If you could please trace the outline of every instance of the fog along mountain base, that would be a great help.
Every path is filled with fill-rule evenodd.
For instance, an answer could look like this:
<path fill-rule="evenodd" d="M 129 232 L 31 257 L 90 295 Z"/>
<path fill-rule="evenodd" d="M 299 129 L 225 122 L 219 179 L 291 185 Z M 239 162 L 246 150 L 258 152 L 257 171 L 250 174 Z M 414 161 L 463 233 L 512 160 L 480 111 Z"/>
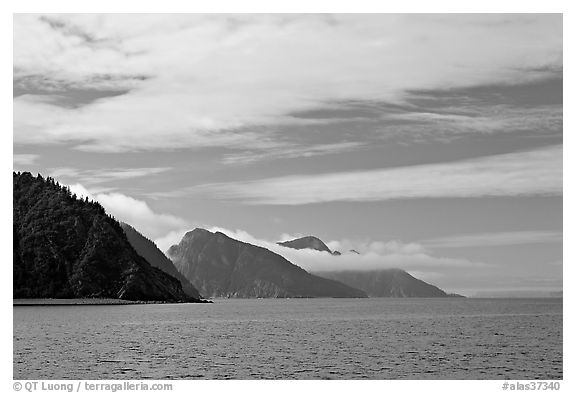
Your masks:
<path fill-rule="evenodd" d="M 13 174 L 13 298 L 109 298 L 144 301 L 197 302 L 198 298 L 187 294 L 178 279 L 149 264 L 147 260 L 138 254 L 130 244 L 120 224 L 105 212 L 102 206 L 96 202 L 78 198 L 66 187 L 61 186 L 51 178 L 35 177 L 26 172 Z"/>
<path fill-rule="evenodd" d="M 369 271 L 342 271 L 312 272 L 312 273 L 325 278 L 339 281 L 355 288 L 362 289 L 369 297 L 464 297 L 456 294 L 448 294 L 436 286 L 427 283 L 414 277 L 405 271 L 393 268 Z M 309 249 L 329 253 L 336 256 L 342 255 L 339 251 L 332 251 L 323 241 L 316 237 L 312 236 L 306 236 L 298 239 L 276 243 L 285 247 L 296 249 Z M 349 252 L 355 254 L 360 254 L 357 250 L 350 250 Z"/>

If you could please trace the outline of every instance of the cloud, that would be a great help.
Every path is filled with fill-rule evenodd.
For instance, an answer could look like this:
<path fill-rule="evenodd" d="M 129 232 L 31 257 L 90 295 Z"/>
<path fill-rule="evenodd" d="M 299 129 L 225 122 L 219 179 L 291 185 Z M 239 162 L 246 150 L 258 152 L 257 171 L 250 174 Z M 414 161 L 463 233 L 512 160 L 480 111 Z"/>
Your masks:
<path fill-rule="evenodd" d="M 445 107 L 441 110 L 447 113 L 423 112 L 418 111 L 395 114 L 387 114 L 381 119 L 393 123 L 382 127 L 380 132 L 385 136 L 408 135 L 413 137 L 432 136 L 438 137 L 474 133 L 490 134 L 495 133 L 534 131 L 541 132 L 548 134 L 561 133 L 563 128 L 563 110 L 561 106 L 553 105 L 542 105 L 538 107 L 513 107 L 509 105 L 489 105 L 485 104 L 479 105 L 462 105 L 458 107 Z"/>
<path fill-rule="evenodd" d="M 53 177 L 66 183 L 73 179 L 83 184 L 91 185 L 117 181 L 142 177 L 146 177 L 166 172 L 173 168 L 167 167 L 133 168 L 103 169 L 80 169 L 68 167 L 60 167 L 46 170 Z"/>
<path fill-rule="evenodd" d="M 230 230 L 218 227 L 207 228 L 213 232 L 219 231 L 235 239 L 266 248 L 284 257 L 289 261 L 311 272 L 350 270 L 376 270 L 390 268 L 400 268 L 410 271 L 427 270 L 434 271 L 439 275 L 443 269 L 455 269 L 462 268 L 466 269 L 483 267 L 482 263 L 472 262 L 465 259 L 434 256 L 422 246 L 415 243 L 406 244 L 399 241 L 355 241 L 344 239 L 335 242 L 339 244 L 344 244 L 351 248 L 361 251 L 361 254 L 350 253 L 343 249 L 343 255 L 335 256 L 328 253 L 307 249 L 297 250 L 281 246 L 272 241 L 260 239 L 243 230 Z M 334 240 L 327 243 L 334 244 Z M 283 241 L 285 236 L 281 236 Z"/>
<path fill-rule="evenodd" d="M 39 155 L 35 154 L 14 154 L 13 157 L 13 164 L 15 167 L 18 166 L 24 166 L 31 165 L 35 163 L 39 157 Z"/>
<path fill-rule="evenodd" d="M 146 202 L 131 197 L 120 193 L 100 193 L 94 194 L 80 184 L 74 184 L 70 186 L 71 191 L 79 196 L 98 201 L 105 209 L 110 214 L 120 221 L 128 223 L 148 238 L 153 239 L 165 237 L 167 233 L 185 228 L 190 225 L 187 221 L 172 215 L 154 212 Z"/>
<path fill-rule="evenodd" d="M 313 146 L 297 146 L 291 147 L 285 146 L 281 148 L 269 149 L 261 152 L 257 151 L 229 154 L 224 157 L 223 162 L 226 164 L 231 164 L 235 165 L 242 164 L 249 164 L 255 162 L 264 160 L 298 158 L 304 158 L 314 156 L 341 153 L 356 150 L 365 145 L 360 142 L 341 142 L 339 143 L 322 144 Z"/>
<path fill-rule="evenodd" d="M 246 147 L 257 150 L 283 147 L 283 143 L 275 142 L 270 125 L 307 124 L 311 121 L 290 115 L 300 111 L 312 110 L 343 101 L 403 102 L 412 91 L 507 83 L 523 83 L 557 75 L 562 66 L 562 15 L 468 15 L 354 14 L 320 15 L 244 14 L 240 15 L 96 14 L 38 15 L 20 14 L 14 16 L 14 77 L 16 86 L 30 91 L 14 99 L 14 142 L 19 143 L 71 143 L 82 150 L 111 152 L 213 146 Z M 58 106 L 58 100 L 33 93 L 39 90 L 61 95 L 70 90 L 122 91 L 126 94 L 101 98 L 76 108 Z"/>
<path fill-rule="evenodd" d="M 504 232 L 482 233 L 446 237 L 430 239 L 422 241 L 425 246 L 431 248 L 449 248 L 472 247 L 485 247 L 504 246 L 528 244 L 545 244 L 562 243 L 563 239 L 563 232 L 553 231 L 518 231 L 514 232 Z"/>
<path fill-rule="evenodd" d="M 543 195 L 562 195 L 562 146 L 554 146 L 536 150 L 498 155 L 448 163 L 420 165 L 374 170 L 313 175 L 291 176 L 264 179 L 253 181 L 209 184 L 190 188 L 188 192 L 204 194 L 223 199 L 236 199 L 248 204 L 293 205 L 338 201 L 374 201 L 398 199 L 419 198 Z"/>

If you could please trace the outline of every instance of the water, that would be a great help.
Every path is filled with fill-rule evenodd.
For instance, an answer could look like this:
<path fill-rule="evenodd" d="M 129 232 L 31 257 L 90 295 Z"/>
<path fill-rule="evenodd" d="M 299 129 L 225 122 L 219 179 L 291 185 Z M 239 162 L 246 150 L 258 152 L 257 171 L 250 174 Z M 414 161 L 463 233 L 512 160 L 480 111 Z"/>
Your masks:
<path fill-rule="evenodd" d="M 14 379 L 265 379 L 545 379 L 562 379 L 562 299 L 270 299 L 234 300 L 230 299 L 208 304 L 14 307 Z"/>

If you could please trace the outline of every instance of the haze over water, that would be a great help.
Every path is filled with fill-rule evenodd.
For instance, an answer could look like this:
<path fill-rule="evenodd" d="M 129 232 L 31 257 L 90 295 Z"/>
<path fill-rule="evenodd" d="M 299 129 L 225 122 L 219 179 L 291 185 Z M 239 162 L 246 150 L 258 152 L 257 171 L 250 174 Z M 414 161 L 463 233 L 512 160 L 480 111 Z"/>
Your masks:
<path fill-rule="evenodd" d="M 323 379 L 562 379 L 562 299 L 372 299 L 217 299 L 214 304 L 174 304 L 110 306 L 32 306 L 14 307 L 14 379 Z"/>

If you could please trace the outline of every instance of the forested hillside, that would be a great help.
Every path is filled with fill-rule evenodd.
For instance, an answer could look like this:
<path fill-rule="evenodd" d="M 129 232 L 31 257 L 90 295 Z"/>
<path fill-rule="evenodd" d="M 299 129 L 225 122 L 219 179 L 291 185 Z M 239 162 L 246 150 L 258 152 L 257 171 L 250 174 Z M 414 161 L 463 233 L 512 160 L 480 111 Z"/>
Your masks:
<path fill-rule="evenodd" d="M 118 221 L 108 215 L 99 203 L 77 197 L 66 187 L 60 185 L 50 177 L 34 176 L 26 172 L 13 174 L 13 279 L 14 285 L 13 294 L 14 298 L 58 298 L 103 297 L 137 300 L 184 301 L 194 300 L 184 293 L 178 280 L 152 266 L 131 247 Z"/>

